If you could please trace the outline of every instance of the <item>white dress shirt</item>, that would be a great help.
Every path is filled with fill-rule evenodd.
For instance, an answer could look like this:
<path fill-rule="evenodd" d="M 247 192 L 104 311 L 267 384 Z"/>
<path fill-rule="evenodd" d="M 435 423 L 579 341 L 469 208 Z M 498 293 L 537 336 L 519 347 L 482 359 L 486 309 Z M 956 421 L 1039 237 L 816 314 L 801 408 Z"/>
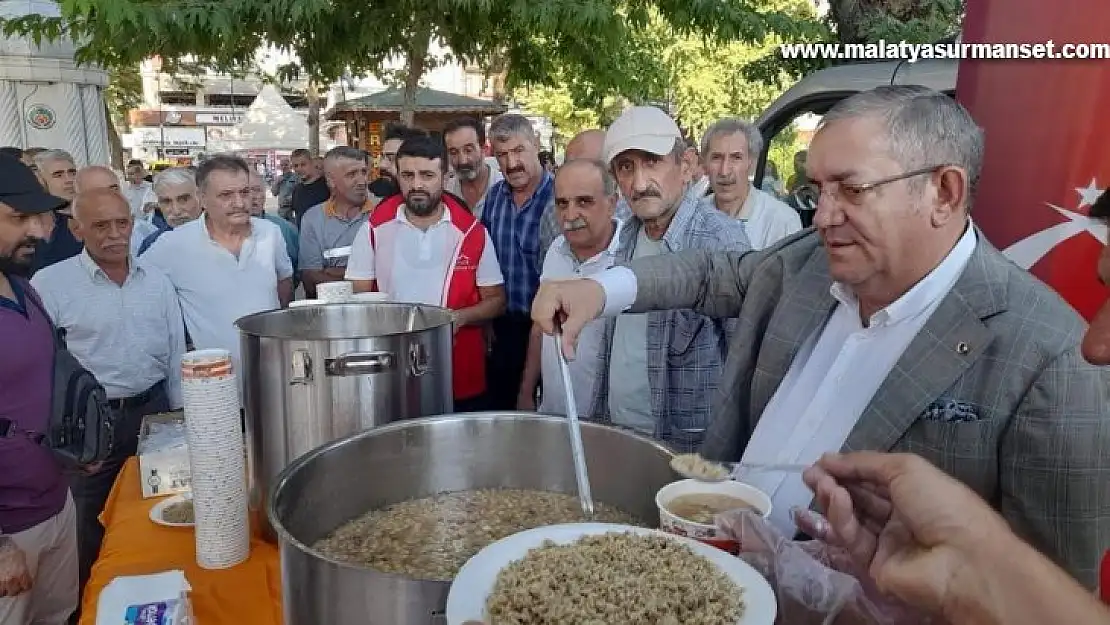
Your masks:
<path fill-rule="evenodd" d="M 614 234 L 607 249 L 589 259 L 579 262 L 563 235 L 559 236 L 552 244 L 544 261 L 540 281 L 563 280 L 590 276 L 609 268 L 613 265 L 619 240 L 621 221 L 617 220 L 614 227 Z M 599 354 L 604 326 L 604 320 L 596 320 L 586 325 L 579 336 L 574 360 L 568 363 L 579 415 L 588 415 L 594 395 L 594 387 L 598 378 Z M 539 412 L 566 416 L 567 408 L 556 343 L 553 336 L 543 335 L 541 346 L 541 375 L 543 383 L 543 392 Z"/>
<path fill-rule="evenodd" d="M 823 453 L 839 451 L 889 372 L 959 278 L 976 247 L 977 237 L 971 223 L 945 259 L 930 273 L 896 301 L 871 316 L 867 328 L 860 322 L 858 301 L 846 286 L 834 282 L 830 291 L 839 302 L 826 324 L 807 338 L 759 420 L 741 460 L 747 463 L 813 464 Z M 790 536 L 796 529 L 790 517 L 791 507 L 808 507 L 813 497 L 798 473 L 758 472 L 746 476 L 743 480 L 771 495 L 773 506 L 771 521 L 782 531 Z M 604 316 L 614 316 L 634 303 L 637 289 L 635 275 L 627 267 L 616 267 L 594 278 L 605 290 Z"/>
<path fill-rule="evenodd" d="M 105 389 L 109 399 L 121 399 L 139 395 L 164 379 L 171 409 L 181 408 L 181 359 L 185 349 L 184 327 L 176 293 L 168 278 L 158 270 L 132 258 L 129 273 L 122 286 L 114 283 L 84 250 L 75 256 L 40 270 L 33 276 L 32 283 L 57 326 L 65 329 L 67 346 L 80 363 L 92 373 Z"/>
<path fill-rule="evenodd" d="M 143 256 L 143 261 L 162 270 L 174 285 L 192 341 L 197 349 L 225 349 L 231 353 L 235 370 L 242 377 L 240 354 L 240 336 L 234 321 L 251 314 L 280 308 L 276 283 L 292 276 L 293 269 L 280 228 L 266 219 L 250 218 L 251 229 L 237 256 L 212 239 L 207 226 L 207 216 L 202 217 L 161 235 Z"/>
<path fill-rule="evenodd" d="M 744 463 L 813 464 L 823 453 L 839 451 L 875 394 L 894 366 L 961 275 L 976 246 L 976 234 L 969 226 L 957 244 L 937 267 L 896 301 L 871 316 L 866 327 L 861 323 L 858 300 L 846 285 L 834 283 L 830 291 L 839 302 L 823 329 L 816 331 L 805 341 L 760 418 L 743 455 Z M 790 517 L 791 507 L 808 507 L 814 494 L 803 483 L 800 473 L 758 472 L 745 477 L 746 481 L 771 495 L 773 504 L 772 521 L 781 531 L 793 533 L 796 529 Z"/>

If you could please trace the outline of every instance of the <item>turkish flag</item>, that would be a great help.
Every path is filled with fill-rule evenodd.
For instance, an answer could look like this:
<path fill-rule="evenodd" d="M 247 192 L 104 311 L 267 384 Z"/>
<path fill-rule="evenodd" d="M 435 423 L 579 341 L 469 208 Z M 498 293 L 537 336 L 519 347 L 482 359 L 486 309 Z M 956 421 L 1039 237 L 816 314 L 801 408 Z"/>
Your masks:
<path fill-rule="evenodd" d="M 975 60 L 961 60 L 956 95 L 986 133 L 985 164 L 972 216 L 995 246 L 1056 290 L 1089 320 L 1109 295 L 1096 276 L 1096 259 L 1107 238 L 1106 228 L 1086 216 L 1097 196 L 1110 185 L 1110 59 Z M 1070 0 L 1063 4 L 1046 0 L 969 0 L 964 21 L 963 43 L 1055 43 L 1054 50 L 1061 53 L 1065 44 L 1110 43 L 1110 3 L 1105 0 Z"/>

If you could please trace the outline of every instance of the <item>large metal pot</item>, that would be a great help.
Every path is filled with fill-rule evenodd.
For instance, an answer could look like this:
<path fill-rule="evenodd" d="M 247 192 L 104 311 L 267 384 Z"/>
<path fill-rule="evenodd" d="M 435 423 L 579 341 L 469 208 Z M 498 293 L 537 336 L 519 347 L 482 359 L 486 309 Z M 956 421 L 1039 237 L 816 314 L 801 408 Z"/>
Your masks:
<path fill-rule="evenodd" d="M 429 306 L 394 303 L 353 303 L 315 306 L 265 312 L 241 318 L 236 323 L 240 329 L 251 508 L 260 512 L 266 509 L 265 500 L 277 475 L 293 460 L 316 447 L 354 433 L 402 419 L 448 413 L 453 410 L 451 357 L 453 338 L 452 315 L 448 310 Z M 273 529 L 263 522 L 263 535 L 274 541 Z"/>
<path fill-rule="evenodd" d="M 521 413 L 471 413 L 405 421 L 354 435 L 319 448 L 294 461 L 277 480 L 267 513 L 279 536 L 285 625 L 319 625 L 323 623 L 378 625 L 427 625 L 441 622 L 450 583 L 418 580 L 336 562 L 308 547 L 346 522 L 371 510 L 409 499 L 478 488 L 517 488 L 577 493 L 565 418 Z M 675 479 L 669 464 L 672 454 L 656 442 L 622 430 L 594 424 L 583 424 L 583 437 L 594 499 L 619 507 L 657 526 L 656 490 Z"/>

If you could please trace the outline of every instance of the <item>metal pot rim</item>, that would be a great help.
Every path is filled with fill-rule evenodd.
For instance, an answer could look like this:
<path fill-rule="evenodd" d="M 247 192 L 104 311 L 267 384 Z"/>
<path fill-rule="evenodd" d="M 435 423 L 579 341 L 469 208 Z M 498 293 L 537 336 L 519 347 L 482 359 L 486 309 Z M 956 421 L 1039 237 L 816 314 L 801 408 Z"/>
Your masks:
<path fill-rule="evenodd" d="M 271 527 L 277 536 L 279 544 L 286 543 L 300 551 L 346 569 L 369 572 L 402 580 L 435 583 L 449 583 L 451 581 L 419 579 L 352 564 L 330 558 L 300 541 L 288 531 L 278 517 L 276 509 L 277 495 L 291 477 L 301 468 L 335 449 L 351 443 L 356 440 L 385 434 L 417 425 L 456 421 L 493 420 L 506 417 L 543 422 L 566 421 L 564 416 L 539 413 L 507 411 L 486 411 L 467 413 L 454 413 L 399 421 L 346 436 L 320 446 L 304 454 L 286 466 L 276 478 L 267 498 L 266 513 Z M 613 429 L 638 439 L 673 457 L 674 452 L 652 438 L 644 436 L 634 431 L 591 422 L 582 422 L 582 428 Z"/>
<path fill-rule="evenodd" d="M 448 309 L 434 305 L 398 302 L 362 302 L 352 301 L 322 304 L 322 306 L 348 306 L 404 308 L 419 307 L 427 309 L 447 312 L 448 320 L 436 325 L 430 325 L 419 330 L 407 331 L 364 333 L 351 333 L 344 337 L 313 339 L 305 339 L 300 336 L 294 336 L 290 333 L 261 333 L 244 330 L 243 325 L 265 316 L 292 311 L 300 313 L 306 313 L 316 307 L 294 308 L 280 308 L 253 313 L 236 319 L 234 324 L 241 334 L 252 337 L 286 340 L 328 341 L 384 338 L 420 334 L 424 332 L 432 331 L 454 324 L 453 316 Z"/>

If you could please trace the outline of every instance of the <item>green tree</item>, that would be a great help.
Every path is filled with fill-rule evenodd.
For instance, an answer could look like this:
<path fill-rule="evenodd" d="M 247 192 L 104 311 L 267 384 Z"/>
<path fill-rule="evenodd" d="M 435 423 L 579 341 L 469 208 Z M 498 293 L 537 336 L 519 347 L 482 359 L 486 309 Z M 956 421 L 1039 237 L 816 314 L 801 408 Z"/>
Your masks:
<path fill-rule="evenodd" d="M 758 40 L 728 42 L 678 30 L 660 16 L 655 16 L 648 25 L 632 35 L 626 46 L 638 64 L 633 79 L 602 94 L 574 90 L 572 86 L 588 78 L 576 73 L 580 68 L 562 68 L 561 72 L 569 78 L 562 87 L 532 86 L 518 89 L 514 94 L 518 102 L 532 112 L 550 117 L 559 135 L 566 138 L 586 128 L 605 126 L 615 118 L 625 103 L 656 103 L 668 106 L 690 138 L 697 140 L 711 122 L 728 115 L 753 119 L 782 92 L 786 75 L 773 80 L 747 78 L 743 72 L 746 65 L 777 49 L 783 38 L 767 30 Z M 797 35 L 816 28 L 817 16 L 807 0 L 765 0 L 764 10 L 768 15 L 787 16 L 798 24 Z M 793 137 L 790 133 L 787 144 L 774 151 L 792 154 Z"/>
<path fill-rule="evenodd" d="M 769 22 L 768 28 L 794 43 L 835 43 L 848 44 L 884 41 L 891 42 L 930 43 L 953 37 L 959 33 L 964 10 L 964 0 L 829 0 L 829 11 L 821 21 L 806 17 L 780 31 L 781 21 Z M 745 66 L 744 73 L 749 79 L 767 82 L 795 80 L 811 72 L 835 64 L 834 60 L 817 58 L 803 59 L 783 59 L 776 49 Z"/>
<path fill-rule="evenodd" d="M 437 39 L 450 49 L 450 59 L 485 66 L 496 56 L 507 67 L 506 84 L 555 84 L 564 78 L 577 100 L 600 104 L 609 92 L 632 91 L 646 81 L 634 71 L 636 50 L 629 50 L 627 42 L 650 22 L 654 11 L 676 32 L 699 32 L 725 41 L 762 39 L 768 29 L 787 33 L 798 23 L 785 16 L 758 12 L 738 0 L 654 0 L 634 3 L 617 0 L 400 0 L 372 2 L 354 0 L 60 0 L 62 18 L 32 16 L 4 23 L 4 31 L 51 39 L 69 35 L 79 43 L 79 59 L 113 69 L 155 54 L 169 61 L 189 56 L 197 61 L 222 66 L 249 66 L 256 52 L 265 42 L 295 53 L 300 63 L 282 68 L 285 78 L 304 72 L 315 87 L 344 76 L 381 72 L 389 60 L 404 60 L 405 118 L 411 118 L 416 86 L 434 60 L 429 55 L 430 42 Z"/>
<path fill-rule="evenodd" d="M 119 130 L 128 131 L 130 126 L 129 111 L 138 107 L 142 101 L 142 81 L 138 65 L 113 69 L 109 75 L 109 83 L 104 91 L 104 102 L 112 165 L 118 169 L 123 169 L 123 148 Z"/>

